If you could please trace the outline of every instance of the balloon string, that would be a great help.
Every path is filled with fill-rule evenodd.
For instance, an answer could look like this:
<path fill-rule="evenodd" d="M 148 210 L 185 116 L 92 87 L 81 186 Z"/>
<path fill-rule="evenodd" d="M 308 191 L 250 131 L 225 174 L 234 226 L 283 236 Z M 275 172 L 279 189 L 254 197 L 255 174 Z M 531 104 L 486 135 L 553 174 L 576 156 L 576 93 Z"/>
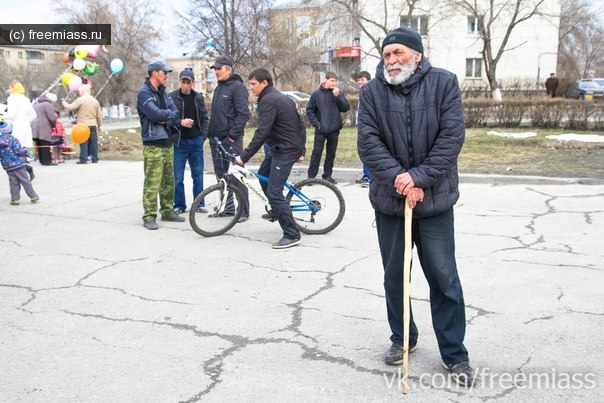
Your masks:
<path fill-rule="evenodd" d="M 71 67 L 67 67 L 65 71 L 60 75 L 59 76 L 47 89 L 43 91 L 41 95 L 44 95 L 54 88 L 61 80 L 64 74 L 65 74 L 71 70 Z"/>
<path fill-rule="evenodd" d="M 110 78 L 115 74 L 112 72 L 100 89 L 95 95 L 94 98 L 98 97 L 98 96 L 102 91 L 108 82 L 109 82 Z"/>

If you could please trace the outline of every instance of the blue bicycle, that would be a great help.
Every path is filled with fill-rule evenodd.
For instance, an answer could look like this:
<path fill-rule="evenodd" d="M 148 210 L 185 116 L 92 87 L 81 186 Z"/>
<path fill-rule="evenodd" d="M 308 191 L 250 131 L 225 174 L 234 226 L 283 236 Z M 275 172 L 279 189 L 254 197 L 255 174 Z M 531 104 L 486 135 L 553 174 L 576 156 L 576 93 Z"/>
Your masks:
<path fill-rule="evenodd" d="M 198 195 L 193 202 L 189 214 L 189 222 L 194 231 L 200 235 L 208 237 L 222 235 L 232 228 L 238 221 L 242 213 L 242 205 L 243 196 L 240 190 L 230 182 L 236 180 L 240 182 L 264 202 L 266 211 L 271 214 L 270 204 L 259 186 L 255 186 L 248 178 L 256 178 L 261 181 L 268 182 L 268 178 L 236 164 L 232 155 L 227 152 L 221 142 L 217 141 L 216 148 L 221 158 L 225 158 L 230 163 L 227 175 L 219 180 L 217 184 L 207 188 Z M 284 190 L 297 226 L 300 231 L 305 234 L 325 234 L 337 227 L 341 222 L 345 213 L 345 203 L 343 195 L 335 185 L 322 179 L 314 178 L 309 178 L 294 184 L 286 182 Z"/>

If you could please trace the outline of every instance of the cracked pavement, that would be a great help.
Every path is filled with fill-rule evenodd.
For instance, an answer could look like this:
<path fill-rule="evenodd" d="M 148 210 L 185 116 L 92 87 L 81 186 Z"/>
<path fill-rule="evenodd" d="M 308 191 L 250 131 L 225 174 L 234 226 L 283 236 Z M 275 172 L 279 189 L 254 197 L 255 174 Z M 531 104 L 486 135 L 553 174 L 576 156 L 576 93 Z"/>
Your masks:
<path fill-rule="evenodd" d="M 9 206 L 8 180 L 0 181 L 0 390 L 0 402 L 245 402 L 252 401 L 375 402 L 484 402 L 488 401 L 581 402 L 602 401 L 602 354 L 604 339 L 598 334 L 604 323 L 603 269 L 604 184 L 567 179 L 549 180 L 535 178 L 463 177 L 456 215 L 458 265 L 467 305 L 467 347 L 480 379 L 472 390 L 450 383 L 440 361 L 431 325 L 428 289 L 416 259 L 412 279 L 413 308 L 420 334 L 418 350 L 410 356 L 410 394 L 401 395 L 400 368 L 383 365 L 380 357 L 389 345 L 380 259 L 366 190 L 353 183 L 358 172 L 336 172 L 348 207 L 343 224 L 327 235 L 303 236 L 301 247 L 274 251 L 270 245 L 282 236 L 278 224 L 260 220 L 264 207 L 252 196 L 251 219 L 219 237 L 203 238 L 193 232 L 188 223 L 161 223 L 159 231 L 145 231 L 141 220 L 142 162 L 109 162 L 80 166 L 71 161 L 58 167 L 35 166 L 36 178 L 33 183 L 42 200 L 36 205 Z"/>

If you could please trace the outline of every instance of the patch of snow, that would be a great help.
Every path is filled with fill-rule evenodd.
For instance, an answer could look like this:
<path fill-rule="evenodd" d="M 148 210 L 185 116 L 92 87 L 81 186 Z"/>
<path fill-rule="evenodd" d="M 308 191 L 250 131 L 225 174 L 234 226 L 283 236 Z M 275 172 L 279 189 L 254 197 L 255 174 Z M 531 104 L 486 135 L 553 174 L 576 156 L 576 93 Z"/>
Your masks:
<path fill-rule="evenodd" d="M 487 135 L 500 136 L 498 137 L 513 138 L 520 139 L 527 138 L 536 137 L 538 133 L 532 132 L 510 133 L 500 133 L 496 131 L 492 130 L 486 133 Z"/>
<path fill-rule="evenodd" d="M 546 138 L 552 140 L 569 141 L 592 142 L 604 142 L 604 135 L 597 135 L 581 134 L 567 133 L 569 134 L 551 135 L 546 136 Z"/>

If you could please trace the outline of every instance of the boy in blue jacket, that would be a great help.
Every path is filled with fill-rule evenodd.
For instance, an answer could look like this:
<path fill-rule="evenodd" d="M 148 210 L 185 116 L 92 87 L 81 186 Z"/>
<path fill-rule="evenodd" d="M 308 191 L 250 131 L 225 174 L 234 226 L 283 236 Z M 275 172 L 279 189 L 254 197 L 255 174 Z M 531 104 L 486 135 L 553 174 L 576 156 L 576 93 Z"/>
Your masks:
<path fill-rule="evenodd" d="M 20 205 L 20 194 L 22 185 L 26 193 L 30 198 L 32 203 L 37 203 L 39 198 L 32 186 L 26 163 L 27 158 L 31 158 L 26 148 L 22 146 L 16 138 L 12 136 L 12 123 L 0 120 L 0 161 L 9 178 L 9 182 L 11 195 L 11 205 Z"/>

